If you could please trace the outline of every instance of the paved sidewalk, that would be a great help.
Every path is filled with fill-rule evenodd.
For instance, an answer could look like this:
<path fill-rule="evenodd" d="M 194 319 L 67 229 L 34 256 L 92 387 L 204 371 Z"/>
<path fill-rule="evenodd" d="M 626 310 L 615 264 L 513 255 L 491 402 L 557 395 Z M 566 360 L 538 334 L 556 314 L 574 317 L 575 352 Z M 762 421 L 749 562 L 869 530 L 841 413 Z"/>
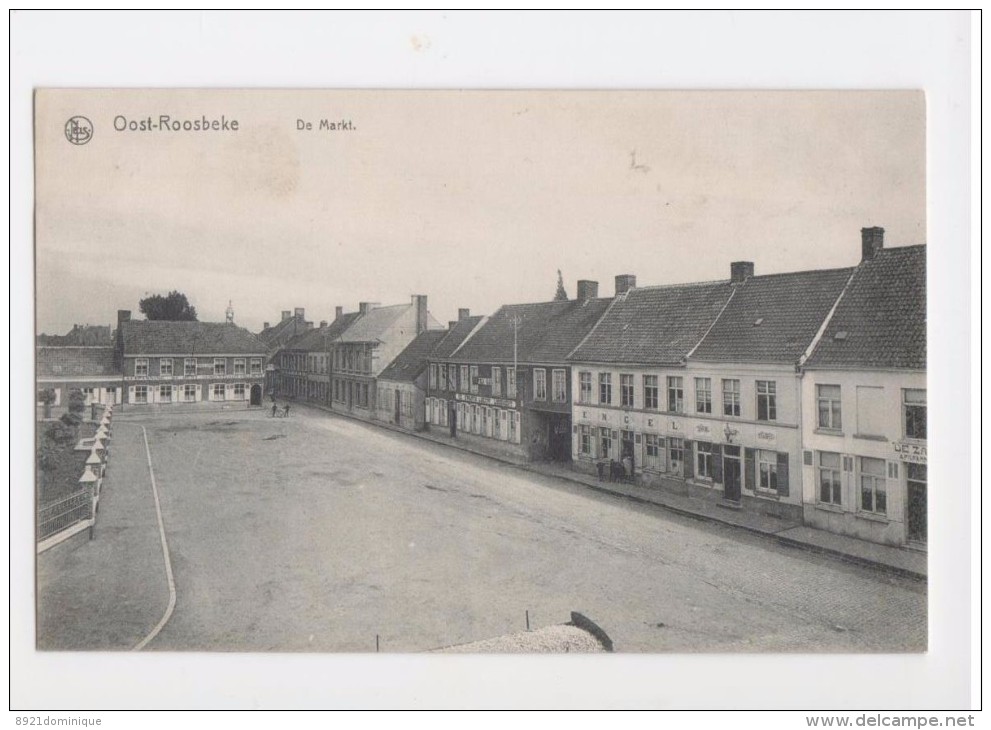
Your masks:
<path fill-rule="evenodd" d="M 598 491 L 622 496 L 642 502 L 654 504 L 681 515 L 736 527 L 774 539 L 783 544 L 833 556 L 842 560 L 925 581 L 927 577 L 927 553 L 920 551 L 877 544 L 808 527 L 798 522 L 750 510 L 726 509 L 715 494 L 711 498 L 692 496 L 676 491 L 681 482 L 672 482 L 673 489 L 653 488 L 620 482 L 604 481 L 557 463 L 547 462 L 530 463 L 501 454 L 494 454 L 448 436 L 427 431 L 413 433 L 390 424 L 357 418 L 310 403 L 300 402 L 296 406 L 324 411 L 407 435 L 445 445 L 516 466 L 525 470 L 577 483 Z"/>
<path fill-rule="evenodd" d="M 93 540 L 85 531 L 40 554 L 37 559 L 37 649 L 42 650 L 129 650 L 146 635 L 162 616 L 169 598 L 162 552 L 141 427 L 118 422 L 116 416 L 111 455 L 103 487 Z"/>

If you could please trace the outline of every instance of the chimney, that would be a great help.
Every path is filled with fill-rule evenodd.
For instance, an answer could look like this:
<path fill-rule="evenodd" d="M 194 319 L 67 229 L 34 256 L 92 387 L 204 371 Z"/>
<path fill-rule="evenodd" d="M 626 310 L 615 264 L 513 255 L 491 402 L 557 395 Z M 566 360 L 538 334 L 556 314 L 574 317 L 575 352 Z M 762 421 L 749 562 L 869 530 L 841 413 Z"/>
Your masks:
<path fill-rule="evenodd" d="M 615 276 L 615 294 L 619 295 L 624 293 L 636 287 L 636 276 L 631 274 L 624 274 Z"/>
<path fill-rule="evenodd" d="M 869 227 L 861 229 L 862 237 L 862 261 L 866 261 L 875 258 L 878 252 L 883 249 L 884 237 L 884 228 L 880 227 Z"/>
<path fill-rule="evenodd" d="M 268 321 L 264 321 L 266 322 L 263 322 L 263 330 L 267 330 L 270 326 L 270 324 Z"/>
<path fill-rule="evenodd" d="M 118 326 L 119 327 L 121 323 L 130 321 L 131 317 L 131 310 L 118 310 L 117 314 L 117 318 Z"/>
<path fill-rule="evenodd" d="M 341 318 L 343 314 L 343 306 L 336 306 L 335 309 L 335 320 Z"/>
<path fill-rule="evenodd" d="M 378 306 L 378 303 L 374 302 L 359 302 L 359 312 L 362 314 L 367 314 Z"/>
<path fill-rule="evenodd" d="M 458 319 L 459 321 L 468 319 L 470 316 L 470 308 L 458 308 Z"/>
<path fill-rule="evenodd" d="M 320 329 L 325 328 L 328 326 L 328 322 L 325 320 L 321 320 L 319 324 Z"/>
<path fill-rule="evenodd" d="M 453 330 L 459 322 L 457 320 L 453 320 L 448 322 L 448 328 L 449 330 Z"/>
<path fill-rule="evenodd" d="M 282 310 L 281 313 L 281 321 L 283 322 L 291 318 L 292 314 L 290 310 Z"/>
<path fill-rule="evenodd" d="M 416 307 L 416 333 L 419 334 L 427 329 L 427 295 L 411 295 L 411 304 Z"/>
<path fill-rule="evenodd" d="M 578 280 L 577 284 L 576 299 L 579 301 L 586 301 L 592 299 L 597 298 L 598 294 L 598 282 L 589 280 Z"/>
<path fill-rule="evenodd" d="M 747 261 L 738 261 L 736 262 L 731 262 L 731 284 L 743 283 L 748 278 L 754 276 L 754 263 Z"/>
<path fill-rule="evenodd" d="M 305 308 L 299 307 L 294 308 L 294 315 L 297 319 L 301 320 L 305 320 Z"/>

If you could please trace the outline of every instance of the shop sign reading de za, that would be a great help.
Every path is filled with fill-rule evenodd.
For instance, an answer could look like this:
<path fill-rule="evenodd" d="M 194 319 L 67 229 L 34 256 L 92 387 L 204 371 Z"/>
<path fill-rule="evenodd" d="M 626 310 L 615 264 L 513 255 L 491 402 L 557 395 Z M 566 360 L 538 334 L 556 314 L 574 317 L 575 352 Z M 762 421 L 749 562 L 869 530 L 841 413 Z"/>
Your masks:
<path fill-rule="evenodd" d="M 907 441 L 893 442 L 893 448 L 899 459 L 904 462 L 923 464 L 927 464 L 927 446 L 924 444 L 913 443 Z"/>

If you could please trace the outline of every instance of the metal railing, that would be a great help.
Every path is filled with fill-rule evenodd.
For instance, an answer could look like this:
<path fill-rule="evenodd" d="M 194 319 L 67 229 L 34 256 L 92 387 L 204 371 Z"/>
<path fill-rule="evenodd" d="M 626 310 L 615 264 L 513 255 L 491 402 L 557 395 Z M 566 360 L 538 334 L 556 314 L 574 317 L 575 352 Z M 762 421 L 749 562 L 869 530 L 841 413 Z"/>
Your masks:
<path fill-rule="evenodd" d="M 80 522 L 92 519 L 94 506 L 93 494 L 91 488 L 86 488 L 56 502 L 44 506 L 39 509 L 37 531 L 37 541 L 40 542 L 67 529 Z"/>

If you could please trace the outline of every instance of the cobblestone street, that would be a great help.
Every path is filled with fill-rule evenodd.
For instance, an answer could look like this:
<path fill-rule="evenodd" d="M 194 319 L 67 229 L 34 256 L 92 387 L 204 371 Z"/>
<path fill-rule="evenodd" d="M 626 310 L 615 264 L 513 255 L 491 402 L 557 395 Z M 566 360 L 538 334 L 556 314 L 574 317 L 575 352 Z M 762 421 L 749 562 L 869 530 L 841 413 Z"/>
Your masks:
<path fill-rule="evenodd" d="M 39 648 L 130 648 L 142 634 L 134 624 L 139 615 L 152 631 L 168 599 L 160 548 L 154 558 L 157 528 L 140 426 L 147 431 L 175 576 L 177 599 L 175 612 L 148 650 L 374 651 L 377 634 L 384 652 L 416 652 L 522 630 L 527 612 L 533 627 L 562 623 L 576 610 L 595 620 L 625 652 L 893 652 L 926 650 L 926 589 L 922 584 L 779 545 L 728 527 L 698 522 L 663 511 L 367 425 L 300 407 L 290 419 L 270 419 L 263 411 L 119 417 L 113 463 L 95 541 L 62 544 L 39 557 Z M 85 611 L 65 599 L 72 581 L 89 581 Z M 78 617 L 90 612 L 101 615 L 99 632 Z M 140 560 L 122 573 L 134 553 L 126 545 L 141 545 Z"/>

